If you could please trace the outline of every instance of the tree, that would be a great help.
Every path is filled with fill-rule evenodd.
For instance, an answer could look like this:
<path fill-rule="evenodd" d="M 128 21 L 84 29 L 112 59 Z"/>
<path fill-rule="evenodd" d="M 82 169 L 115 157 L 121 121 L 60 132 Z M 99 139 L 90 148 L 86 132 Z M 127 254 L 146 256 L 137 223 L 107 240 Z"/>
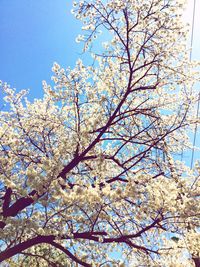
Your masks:
<path fill-rule="evenodd" d="M 189 130 L 194 128 L 197 122 L 192 116 L 198 96 L 192 89 L 193 85 L 198 79 L 198 74 L 195 70 L 197 63 L 189 61 L 186 45 L 187 29 L 183 26 L 182 15 L 183 4 L 181 0 L 115 0 L 106 2 L 102 0 L 91 1 L 87 0 L 73 3 L 75 16 L 83 22 L 86 34 L 78 36 L 77 41 L 83 41 L 85 51 L 91 53 L 95 63 L 86 67 L 79 58 L 74 69 L 63 70 L 56 62 L 53 67 L 55 87 L 43 82 L 44 98 L 29 102 L 24 90 L 18 93 L 2 81 L 2 87 L 6 95 L 5 100 L 10 106 L 10 110 L 1 112 L 0 152 L 1 198 L 1 244 L 0 261 L 7 266 L 172 266 L 199 266 L 200 249 L 199 234 L 199 222 L 200 208 L 199 204 L 200 166 L 198 161 L 192 171 L 180 160 L 179 155 L 191 146 L 188 137 Z M 92 44 L 101 32 L 110 34 L 109 41 L 104 44 L 104 51 L 92 51 Z"/>

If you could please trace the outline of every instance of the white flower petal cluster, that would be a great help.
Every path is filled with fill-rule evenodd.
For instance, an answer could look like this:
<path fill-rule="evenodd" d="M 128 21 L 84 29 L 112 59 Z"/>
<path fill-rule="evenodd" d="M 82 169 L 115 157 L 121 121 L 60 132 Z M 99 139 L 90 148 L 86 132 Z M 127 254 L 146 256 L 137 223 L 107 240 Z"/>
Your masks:
<path fill-rule="evenodd" d="M 26 89 L 18 93 L 6 83 L 0 82 L 5 96 L 6 108 L 1 111 L 0 119 L 0 261 L 11 266 L 92 266 L 162 266 L 171 267 L 186 266 L 197 267 L 200 259 L 199 233 L 200 221 L 200 177 L 200 170 L 198 161 L 191 171 L 179 157 L 192 146 L 188 133 L 195 128 L 198 122 L 193 116 L 198 97 L 192 87 L 199 81 L 198 62 L 190 62 L 186 45 L 187 31 L 182 20 L 182 10 L 185 2 L 179 0 L 135 0 L 93 1 L 85 0 L 74 2 L 74 15 L 83 22 L 84 35 L 79 35 L 75 41 L 84 43 L 84 50 L 91 49 L 91 56 L 94 62 L 91 66 L 86 66 L 81 59 L 77 60 L 74 68 L 65 69 L 55 62 L 52 68 L 52 86 L 43 81 L 44 97 L 29 102 Z M 104 35 L 103 51 L 94 51 L 92 44 L 101 31 Z"/>

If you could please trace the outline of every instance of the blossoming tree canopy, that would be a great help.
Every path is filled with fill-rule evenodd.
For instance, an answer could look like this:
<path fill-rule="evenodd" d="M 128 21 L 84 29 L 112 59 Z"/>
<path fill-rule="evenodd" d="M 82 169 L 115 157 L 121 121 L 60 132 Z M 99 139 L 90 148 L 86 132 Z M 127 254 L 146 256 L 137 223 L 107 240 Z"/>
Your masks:
<path fill-rule="evenodd" d="M 198 79 L 198 74 L 195 70 L 198 64 L 189 60 L 186 46 L 187 30 L 182 21 L 183 0 L 127 0 L 89 1 L 74 2 L 73 14 L 82 21 L 85 34 L 77 37 L 77 41 L 83 42 L 85 50 L 92 54 L 95 63 L 86 67 L 79 58 L 74 69 L 63 69 L 56 62 L 53 66 L 53 88 L 43 81 L 44 97 L 30 102 L 25 91 L 17 92 L 5 83 L 1 83 L 9 109 L 1 111 L 0 148 L 0 201 L 1 205 L 0 216 L 0 262 L 6 266 L 192 266 L 200 266 L 200 241 L 199 237 L 200 215 L 199 197 L 200 193 L 200 165 L 197 161 L 194 169 L 190 170 L 178 157 L 183 151 L 191 147 L 187 133 L 199 122 L 193 118 L 193 112 L 198 98 L 192 87 Z M 102 31 L 109 40 L 100 52 L 92 50 L 92 44 Z"/>

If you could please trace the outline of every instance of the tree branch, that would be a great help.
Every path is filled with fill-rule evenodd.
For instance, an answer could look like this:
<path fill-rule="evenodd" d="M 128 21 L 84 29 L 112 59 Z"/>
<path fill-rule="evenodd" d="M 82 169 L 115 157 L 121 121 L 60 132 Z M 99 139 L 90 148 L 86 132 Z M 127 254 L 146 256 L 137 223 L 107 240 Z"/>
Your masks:
<path fill-rule="evenodd" d="M 52 241 L 48 243 L 62 251 L 63 252 L 70 258 L 75 262 L 85 267 L 89 267 L 93 266 L 89 264 L 84 262 L 76 257 L 68 250 L 59 244 L 53 241 Z"/>

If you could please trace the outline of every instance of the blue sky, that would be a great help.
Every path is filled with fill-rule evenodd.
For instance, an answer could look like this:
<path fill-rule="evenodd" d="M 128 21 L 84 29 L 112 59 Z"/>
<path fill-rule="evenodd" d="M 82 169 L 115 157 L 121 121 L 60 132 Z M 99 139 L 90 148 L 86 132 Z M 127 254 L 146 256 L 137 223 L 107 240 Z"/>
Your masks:
<path fill-rule="evenodd" d="M 70 66 L 74 66 L 76 59 L 80 56 L 81 48 L 75 41 L 76 36 L 80 33 L 81 24 L 73 16 L 70 11 L 72 8 L 72 0 L 0 0 L 0 79 L 7 82 L 18 89 L 30 88 L 30 96 L 38 97 L 42 95 L 41 85 L 41 81 L 44 80 L 50 81 L 52 63 L 56 61 L 64 67 Z M 196 0 L 196 10 L 193 50 L 193 58 L 200 59 L 200 52 L 198 51 L 200 46 L 200 34 L 196 26 L 200 23 L 197 10 L 200 9 L 200 1 Z M 188 22 L 192 22 L 192 14 L 193 0 L 189 0 L 188 8 L 185 13 L 185 18 Z"/>
<path fill-rule="evenodd" d="M 8 82 L 11 86 L 16 88 L 17 90 L 30 88 L 29 99 L 38 98 L 42 96 L 42 80 L 49 82 L 52 74 L 51 69 L 54 60 L 64 67 L 70 66 L 73 67 L 78 57 L 80 58 L 81 46 L 75 43 L 75 38 L 80 32 L 81 23 L 74 18 L 70 11 L 72 8 L 72 0 L 0 0 L 0 80 Z M 200 0 L 196 0 L 196 10 L 192 58 L 200 61 L 200 32 L 197 27 L 200 23 L 200 18 L 197 13 L 200 9 Z M 192 18 L 193 4 L 195 0 L 189 0 L 187 8 L 185 12 L 185 20 L 191 24 Z M 200 145 L 200 134 L 198 134 L 196 145 Z M 2 106 L 2 93 L 0 90 L 0 106 Z"/>
<path fill-rule="evenodd" d="M 80 31 L 80 23 L 71 15 L 70 11 L 72 7 L 72 1 L 62 0 L 0 0 L 0 46 L 0 79 L 7 82 L 18 90 L 26 88 L 30 88 L 30 97 L 40 97 L 42 94 L 41 84 L 42 80 L 50 81 L 51 74 L 51 68 L 54 61 L 58 62 L 65 67 L 74 65 L 75 60 L 79 57 L 80 48 L 75 42 L 75 38 Z"/>

